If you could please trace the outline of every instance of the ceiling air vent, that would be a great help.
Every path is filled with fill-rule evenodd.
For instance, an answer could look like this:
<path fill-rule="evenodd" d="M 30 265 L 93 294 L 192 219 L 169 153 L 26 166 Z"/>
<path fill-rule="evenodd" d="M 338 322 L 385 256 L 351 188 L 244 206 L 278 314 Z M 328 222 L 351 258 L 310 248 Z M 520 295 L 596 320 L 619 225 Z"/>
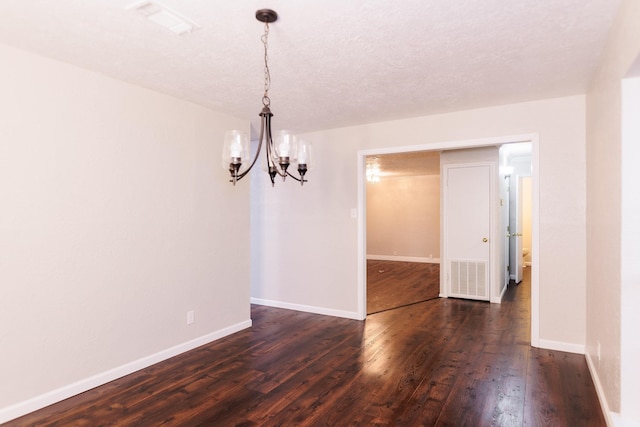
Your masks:
<path fill-rule="evenodd" d="M 128 10 L 135 10 L 151 21 L 177 34 L 184 34 L 195 30 L 199 28 L 197 24 L 178 13 L 170 9 L 158 2 L 150 0 L 145 0 L 132 3 L 125 8 Z"/>

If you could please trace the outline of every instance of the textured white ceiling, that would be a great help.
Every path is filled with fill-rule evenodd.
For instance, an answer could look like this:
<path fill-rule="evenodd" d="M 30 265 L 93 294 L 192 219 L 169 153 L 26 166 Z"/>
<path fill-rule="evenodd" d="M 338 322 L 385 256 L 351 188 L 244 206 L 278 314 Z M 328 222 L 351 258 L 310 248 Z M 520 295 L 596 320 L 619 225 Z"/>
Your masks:
<path fill-rule="evenodd" d="M 262 46 L 260 39 L 264 26 L 253 17 L 257 9 L 268 7 L 276 10 L 281 18 L 271 26 L 269 52 L 272 75 L 271 99 L 275 126 L 300 132 L 515 102 L 584 93 L 596 65 L 620 0 L 327 0 L 320 2 L 284 0 L 255 1 L 159 0 L 199 24 L 199 30 L 180 37 L 144 19 L 139 13 L 125 9 L 133 0 L 5 0 L 0 2 L 0 41 L 184 99 L 255 122 L 260 111 L 263 83 Z"/>

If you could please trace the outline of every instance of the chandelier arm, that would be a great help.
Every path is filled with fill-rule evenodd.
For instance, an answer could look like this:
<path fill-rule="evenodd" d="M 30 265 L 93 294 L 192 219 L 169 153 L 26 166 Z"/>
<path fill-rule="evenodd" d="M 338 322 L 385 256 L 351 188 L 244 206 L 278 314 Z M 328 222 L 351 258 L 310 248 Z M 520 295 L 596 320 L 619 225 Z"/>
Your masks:
<path fill-rule="evenodd" d="M 238 181 L 241 179 L 250 172 L 253 167 L 257 161 L 258 157 L 259 157 L 262 145 L 263 140 L 264 128 L 264 116 L 261 122 L 261 131 L 258 146 L 252 162 L 249 167 L 249 168 L 239 175 L 238 176 L 236 180 Z"/>
<path fill-rule="evenodd" d="M 267 169 L 269 177 L 273 188 L 275 185 L 275 177 L 278 173 L 277 169 L 276 164 L 273 159 L 273 142 L 271 136 L 271 121 L 272 113 L 264 116 L 265 124 L 266 122 L 265 137 L 266 147 L 265 147 L 267 162 Z"/>
<path fill-rule="evenodd" d="M 256 153 L 252 162 L 248 169 L 246 170 L 238 176 L 237 180 L 241 179 L 250 172 L 253 167 L 258 159 L 262 144 L 262 142 L 260 139 L 259 144 Z"/>
<path fill-rule="evenodd" d="M 273 142 L 271 128 L 271 118 L 270 115 L 267 119 L 267 127 L 266 125 L 268 153 L 272 154 L 271 150 L 273 147 Z M 284 178 L 287 176 L 284 170 L 280 166 L 279 162 L 277 162 L 272 159 L 271 158 L 271 162 L 276 171 L 279 176 Z"/>
<path fill-rule="evenodd" d="M 298 183 L 299 181 L 302 187 L 306 181 L 307 182 L 309 181 L 303 177 L 305 176 L 301 174 L 299 178 L 293 175 L 288 171 L 286 172 L 289 177 L 297 181 Z"/>
<path fill-rule="evenodd" d="M 304 180 L 293 175 L 288 171 L 287 170 L 286 174 L 293 179 L 299 182 L 307 182 L 307 180 Z"/>

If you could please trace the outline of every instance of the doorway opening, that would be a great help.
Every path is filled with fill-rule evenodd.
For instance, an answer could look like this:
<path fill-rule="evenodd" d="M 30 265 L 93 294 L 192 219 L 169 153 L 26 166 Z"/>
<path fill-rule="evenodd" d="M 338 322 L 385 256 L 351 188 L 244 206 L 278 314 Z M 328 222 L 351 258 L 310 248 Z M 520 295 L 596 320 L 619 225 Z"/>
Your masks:
<path fill-rule="evenodd" d="M 500 146 L 500 174 L 503 178 L 502 198 L 504 202 L 502 212 L 502 231 L 505 237 L 504 247 L 506 275 L 504 279 L 508 282 L 520 283 L 523 279 L 523 269 L 531 266 L 532 254 L 532 199 L 533 195 L 532 180 L 532 143 L 514 143 Z"/>
<path fill-rule="evenodd" d="M 404 147 L 391 147 L 378 149 L 364 150 L 358 152 L 358 209 L 361 213 L 358 218 L 358 251 L 359 267 L 358 271 L 359 317 L 365 319 L 367 314 L 367 279 L 369 274 L 367 263 L 367 255 L 374 255 L 367 246 L 369 237 L 367 233 L 369 212 L 367 188 L 367 163 L 376 158 L 380 159 L 386 155 L 401 155 L 408 156 L 415 153 L 437 153 L 442 151 L 493 146 L 498 147 L 505 144 L 524 143 L 529 143 L 531 148 L 531 181 L 532 185 L 531 218 L 531 325 L 531 336 L 533 345 L 537 345 L 539 333 L 538 262 L 537 250 L 539 238 L 538 233 L 538 201 L 537 192 L 538 148 L 537 144 L 538 138 L 536 134 L 521 135 L 473 140 L 445 142 Z M 369 166 L 369 175 L 372 170 Z"/>
<path fill-rule="evenodd" d="M 439 270 L 440 236 L 440 154 L 436 150 L 367 156 L 365 160 L 366 188 L 366 209 L 368 213 L 366 222 L 367 310 L 368 315 L 438 298 L 440 290 Z"/>

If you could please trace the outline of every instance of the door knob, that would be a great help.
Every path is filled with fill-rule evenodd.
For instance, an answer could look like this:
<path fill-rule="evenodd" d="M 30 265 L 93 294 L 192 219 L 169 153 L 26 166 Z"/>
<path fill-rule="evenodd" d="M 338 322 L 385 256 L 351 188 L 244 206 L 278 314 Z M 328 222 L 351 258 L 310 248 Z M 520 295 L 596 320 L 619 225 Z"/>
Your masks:
<path fill-rule="evenodd" d="M 488 243 L 488 239 L 486 237 L 481 240 L 486 243 L 487 241 Z"/>

